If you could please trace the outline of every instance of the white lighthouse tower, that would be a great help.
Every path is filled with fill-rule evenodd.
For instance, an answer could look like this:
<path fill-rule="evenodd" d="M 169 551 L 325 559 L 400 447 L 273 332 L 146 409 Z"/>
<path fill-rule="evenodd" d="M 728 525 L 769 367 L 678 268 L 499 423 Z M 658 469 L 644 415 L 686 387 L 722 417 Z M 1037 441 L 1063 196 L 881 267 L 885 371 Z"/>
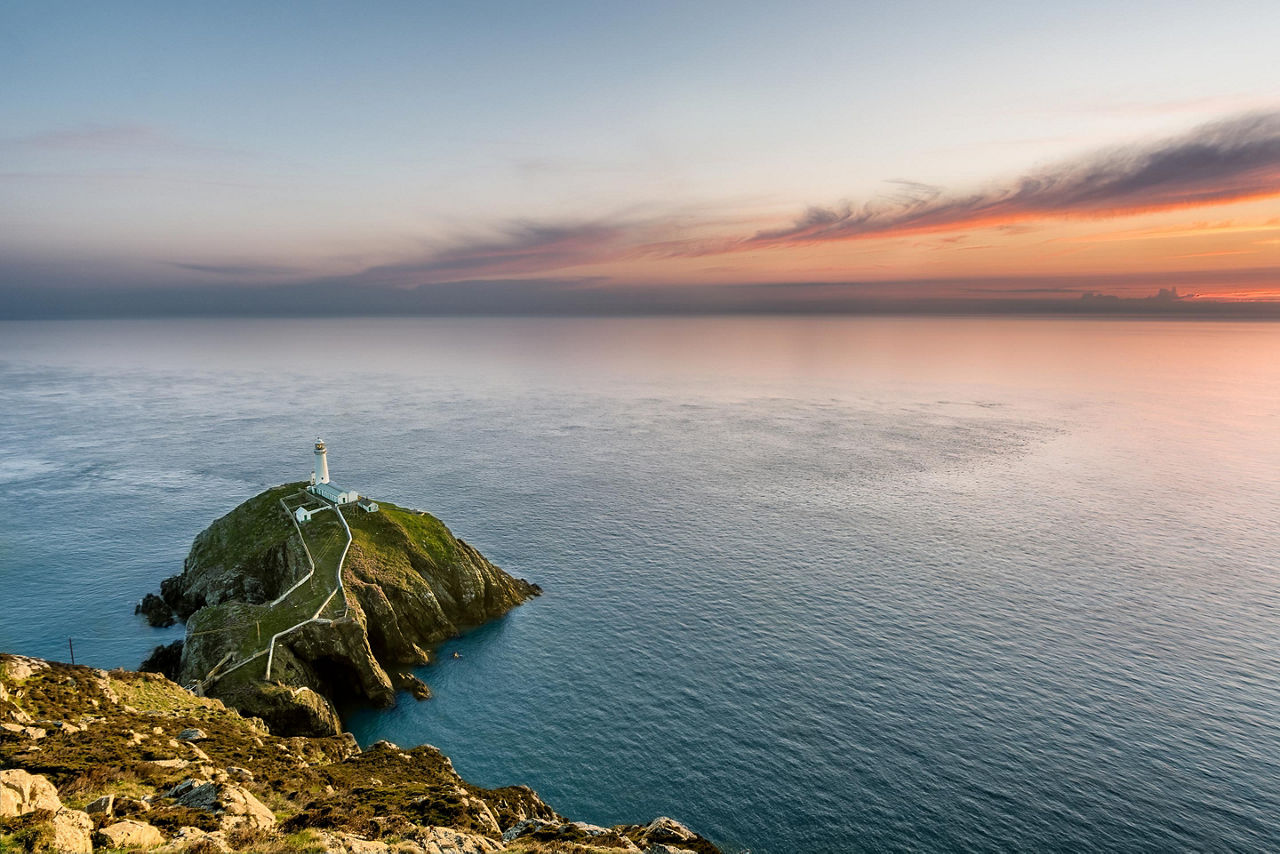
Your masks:
<path fill-rule="evenodd" d="M 314 466 L 312 478 L 312 484 L 326 484 L 330 482 L 329 473 L 327 463 L 326 446 L 323 440 L 318 437 L 315 443 L 314 450 Z"/>

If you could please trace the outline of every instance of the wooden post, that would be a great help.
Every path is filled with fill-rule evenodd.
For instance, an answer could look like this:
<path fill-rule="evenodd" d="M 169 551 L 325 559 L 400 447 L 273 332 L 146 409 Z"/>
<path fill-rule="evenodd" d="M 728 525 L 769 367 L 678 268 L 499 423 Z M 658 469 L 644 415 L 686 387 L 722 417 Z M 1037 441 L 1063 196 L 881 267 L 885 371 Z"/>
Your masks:
<path fill-rule="evenodd" d="M 73 666 L 75 664 L 74 649 L 72 638 L 68 638 L 68 642 L 70 654 L 70 662 Z"/>

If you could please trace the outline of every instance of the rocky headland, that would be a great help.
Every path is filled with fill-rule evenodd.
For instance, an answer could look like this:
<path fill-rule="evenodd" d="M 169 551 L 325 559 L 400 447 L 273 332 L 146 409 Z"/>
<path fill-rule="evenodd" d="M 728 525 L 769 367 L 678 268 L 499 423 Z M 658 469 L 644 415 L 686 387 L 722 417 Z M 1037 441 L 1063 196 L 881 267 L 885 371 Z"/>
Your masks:
<path fill-rule="evenodd" d="M 0 653 L 0 851 L 143 851 L 207 853 L 236 851 L 350 854 L 619 854 L 718 854 L 715 846 L 669 817 L 643 824 L 603 827 L 567 820 L 525 786 L 482 789 L 461 779 L 445 756 L 429 745 L 406 749 L 382 741 L 363 752 L 349 734 L 303 737 L 275 734 L 261 720 L 244 716 L 217 699 L 199 696 L 159 674 L 101 670 Z"/>
<path fill-rule="evenodd" d="M 109 671 L 0 653 L 0 851 L 317 852 L 427 854 L 718 854 L 715 845 L 668 817 L 642 824 L 605 827 L 567 820 L 524 785 L 486 790 L 463 781 L 440 751 L 428 745 L 407 749 L 382 741 L 363 751 L 343 728 L 335 708 L 344 699 L 389 706 L 400 689 L 426 699 L 430 691 L 405 668 L 430 662 L 434 646 L 471 626 L 498 617 L 541 591 L 534 584 L 509 576 L 429 514 L 381 502 L 378 510 L 324 505 L 297 484 L 285 484 L 248 500 L 197 535 L 181 572 L 138 605 L 153 626 L 185 621 L 186 639 L 155 650 L 140 672 Z"/>

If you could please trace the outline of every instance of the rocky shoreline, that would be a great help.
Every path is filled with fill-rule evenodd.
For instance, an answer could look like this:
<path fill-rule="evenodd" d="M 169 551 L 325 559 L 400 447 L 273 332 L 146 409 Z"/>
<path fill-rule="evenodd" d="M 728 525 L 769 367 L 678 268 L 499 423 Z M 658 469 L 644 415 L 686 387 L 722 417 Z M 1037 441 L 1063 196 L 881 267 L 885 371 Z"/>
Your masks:
<path fill-rule="evenodd" d="M 101 670 L 0 653 L 0 851 L 152 851 L 205 853 L 237 851 L 385 854 L 718 854 L 718 848 L 677 821 L 663 817 L 644 824 L 601 827 L 564 818 L 526 786 L 484 789 L 464 782 L 441 751 L 426 745 L 407 750 L 383 741 L 363 752 L 349 734 L 306 737 L 275 735 L 262 720 L 244 716 L 217 699 L 197 696 L 159 674 Z"/>

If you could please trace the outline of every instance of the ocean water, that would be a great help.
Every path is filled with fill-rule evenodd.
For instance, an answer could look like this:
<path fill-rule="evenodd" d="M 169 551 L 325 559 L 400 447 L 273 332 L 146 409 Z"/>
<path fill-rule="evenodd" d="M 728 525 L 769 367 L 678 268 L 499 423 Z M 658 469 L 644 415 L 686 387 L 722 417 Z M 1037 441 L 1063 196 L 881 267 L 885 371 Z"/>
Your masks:
<path fill-rule="evenodd" d="M 439 663 L 419 670 L 437 696 L 386 710 L 348 710 L 359 739 L 437 744 L 473 783 L 529 783 L 565 815 L 605 824 L 673 814 L 735 852 L 1280 850 L 1280 324 L 1051 319 L 707 318 L 701 319 L 462 319 L 0 323 L 0 487 L 8 498 L 0 527 L 0 649 L 66 659 L 70 637 L 80 663 L 134 667 L 151 647 L 182 632 L 150 629 L 131 613 L 135 601 L 177 570 L 197 531 L 259 489 L 309 474 L 311 439 L 328 440 L 334 480 L 374 496 L 430 510 L 505 569 L 543 585 L 546 595 L 445 646 Z"/>

